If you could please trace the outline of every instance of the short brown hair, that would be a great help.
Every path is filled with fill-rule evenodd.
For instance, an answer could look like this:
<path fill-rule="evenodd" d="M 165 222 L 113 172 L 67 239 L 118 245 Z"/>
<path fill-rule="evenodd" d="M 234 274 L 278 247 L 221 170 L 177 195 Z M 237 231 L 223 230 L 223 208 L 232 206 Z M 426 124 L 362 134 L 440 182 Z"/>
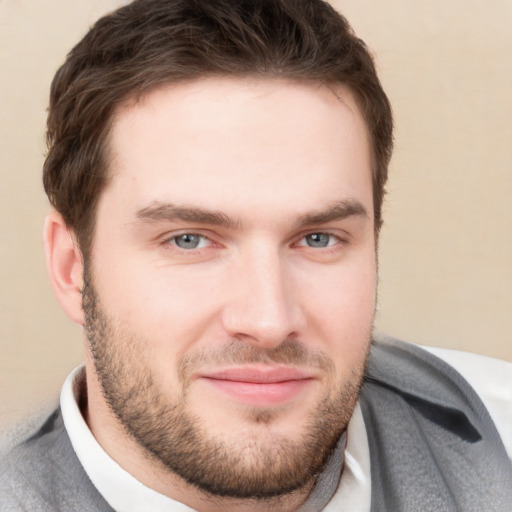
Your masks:
<path fill-rule="evenodd" d="M 137 0 L 100 19 L 71 51 L 52 82 L 47 130 L 48 153 L 44 166 L 44 187 L 52 205 L 63 217 L 68 227 L 75 232 L 84 257 L 88 255 L 92 239 L 97 201 L 108 180 L 108 144 L 110 128 L 116 109 L 130 97 L 138 97 L 163 84 L 191 80 L 212 75 L 274 77 L 313 81 L 329 84 L 346 84 L 354 94 L 367 125 L 373 152 L 373 192 L 376 232 L 381 224 L 381 210 L 392 147 L 392 117 L 390 105 L 377 76 L 372 58 L 364 42 L 357 38 L 346 20 L 326 2 L 319 0 Z"/>

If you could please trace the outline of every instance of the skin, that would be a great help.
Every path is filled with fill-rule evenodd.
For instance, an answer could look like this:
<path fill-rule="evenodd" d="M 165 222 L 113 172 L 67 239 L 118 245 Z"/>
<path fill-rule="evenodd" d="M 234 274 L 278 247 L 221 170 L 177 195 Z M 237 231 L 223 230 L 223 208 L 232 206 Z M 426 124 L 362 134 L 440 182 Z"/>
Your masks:
<path fill-rule="evenodd" d="M 133 374 L 151 375 L 154 393 L 169 404 L 180 403 L 210 438 L 242 453 L 248 467 L 258 464 L 259 453 L 268 445 L 273 449 L 281 443 L 303 443 L 319 402 L 343 397 L 344 411 L 336 421 L 343 430 L 353 409 L 370 341 L 375 306 L 376 262 L 371 175 L 371 153 L 365 124 L 349 89 L 277 80 L 213 78 L 160 88 L 135 103 L 127 103 L 116 115 L 111 135 L 111 179 L 99 202 L 88 278 L 110 329 L 92 329 L 104 343 L 117 343 L 115 352 Z M 199 510 L 295 510 L 306 498 L 315 480 L 294 491 L 265 501 L 210 496 L 183 480 L 150 454 L 131 436 L 107 402 L 94 362 L 90 340 L 86 340 L 86 365 L 88 405 L 83 415 L 97 440 L 118 463 L 146 485 Z M 46 219 L 45 238 L 49 271 L 58 299 L 70 318 L 84 326 L 86 321 L 81 301 L 84 266 L 77 246 L 58 213 Z M 306 378 L 288 393 L 264 385 L 240 397 L 240 386 L 215 382 L 210 377 L 235 366 L 243 371 L 293 370 Z M 267 358 L 289 344 L 300 345 L 311 358 L 277 361 Z M 231 360 L 234 345 L 247 348 L 252 358 Z M 315 366 L 315 356 L 328 363 Z M 198 238 L 176 238 L 188 234 Z"/>

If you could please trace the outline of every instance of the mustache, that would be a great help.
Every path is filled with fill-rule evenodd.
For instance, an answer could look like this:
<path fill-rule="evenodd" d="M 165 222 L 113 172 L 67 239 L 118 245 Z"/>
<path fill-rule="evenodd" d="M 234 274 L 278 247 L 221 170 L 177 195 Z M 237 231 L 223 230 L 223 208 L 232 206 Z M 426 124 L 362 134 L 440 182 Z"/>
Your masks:
<path fill-rule="evenodd" d="M 211 350 L 203 350 L 193 354 L 185 355 L 180 361 L 178 367 L 179 375 L 185 383 L 197 369 L 206 366 L 218 366 L 227 364 L 240 365 L 259 363 L 266 364 L 281 364 L 320 369 L 326 372 L 335 372 L 334 362 L 323 352 L 306 346 L 300 341 L 286 340 L 277 346 L 270 349 L 262 349 L 253 344 L 236 339 L 232 339 L 227 345 Z"/>

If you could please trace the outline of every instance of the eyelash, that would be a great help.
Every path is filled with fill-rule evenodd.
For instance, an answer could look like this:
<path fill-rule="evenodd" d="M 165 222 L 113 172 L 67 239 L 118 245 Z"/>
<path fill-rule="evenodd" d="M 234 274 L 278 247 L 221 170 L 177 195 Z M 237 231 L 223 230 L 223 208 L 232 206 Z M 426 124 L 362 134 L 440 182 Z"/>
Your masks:
<path fill-rule="evenodd" d="M 197 254 L 197 252 L 216 244 L 209 237 L 203 234 L 191 231 L 179 233 L 165 239 L 162 245 L 171 245 L 173 249 L 185 253 L 192 253 Z M 292 245 L 312 249 L 323 249 L 324 251 L 332 251 L 338 249 L 340 245 L 345 245 L 347 241 L 338 235 L 328 231 L 313 231 L 302 234 Z M 199 246 L 206 241 L 210 244 L 202 247 L 194 247 L 187 249 L 179 246 L 176 241 L 181 237 L 186 237 L 184 236 L 196 237 L 200 237 Z M 309 237 L 315 235 L 325 235 L 330 237 L 326 246 L 315 247 L 303 242 Z"/>
<path fill-rule="evenodd" d="M 213 243 L 210 238 L 202 234 L 194 232 L 184 232 L 172 236 L 172 237 L 167 238 L 164 242 L 165 245 L 169 244 L 178 250 L 185 252 L 190 252 L 200 250 L 206 247 L 194 247 L 189 249 L 185 249 L 179 246 L 176 242 L 179 239 L 188 236 L 193 237 L 197 237 L 200 239 L 199 244 L 205 241 L 209 241 L 211 245 Z"/>
<path fill-rule="evenodd" d="M 316 232 L 305 233 L 299 240 L 299 246 L 304 247 L 308 247 L 314 249 L 328 249 L 338 245 L 344 241 L 337 235 L 333 233 L 326 231 L 314 231 Z M 316 246 L 307 245 L 307 243 L 303 244 L 301 242 L 305 241 L 308 237 L 312 237 L 315 235 L 323 235 L 328 237 L 327 245 L 323 246 L 319 246 L 315 247 Z M 333 241 L 334 239 L 334 243 L 330 243 Z"/>

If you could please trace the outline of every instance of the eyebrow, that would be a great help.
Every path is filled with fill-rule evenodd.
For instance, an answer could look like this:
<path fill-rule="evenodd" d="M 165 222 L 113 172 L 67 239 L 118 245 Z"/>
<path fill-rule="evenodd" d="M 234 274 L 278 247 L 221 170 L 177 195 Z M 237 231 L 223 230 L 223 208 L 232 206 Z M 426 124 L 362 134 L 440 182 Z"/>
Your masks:
<path fill-rule="evenodd" d="M 323 210 L 316 212 L 308 213 L 302 216 L 297 220 L 296 224 L 298 227 L 302 227 L 310 225 L 317 225 L 340 220 L 350 217 L 356 217 L 369 218 L 368 212 L 361 202 L 354 199 L 347 199 L 332 204 Z"/>
<path fill-rule="evenodd" d="M 162 203 L 158 202 L 137 211 L 136 216 L 138 221 L 157 222 L 170 222 L 179 220 L 181 221 L 202 224 L 214 225 L 229 228 L 235 228 L 240 226 L 240 223 L 231 218 L 227 215 L 221 212 L 186 206 L 178 206 L 171 203 Z"/>
<path fill-rule="evenodd" d="M 222 212 L 187 206 L 180 206 L 169 203 L 164 203 L 156 202 L 148 206 L 137 211 L 136 214 L 137 221 L 146 222 L 167 222 L 180 221 L 201 224 L 219 226 L 231 229 L 241 229 L 242 223 L 238 220 L 230 217 Z M 323 224 L 329 222 L 342 220 L 349 217 L 356 217 L 369 218 L 367 210 L 359 201 L 352 199 L 348 199 L 333 203 L 323 210 L 305 214 L 299 217 L 293 224 L 297 228 L 313 225 Z"/>

